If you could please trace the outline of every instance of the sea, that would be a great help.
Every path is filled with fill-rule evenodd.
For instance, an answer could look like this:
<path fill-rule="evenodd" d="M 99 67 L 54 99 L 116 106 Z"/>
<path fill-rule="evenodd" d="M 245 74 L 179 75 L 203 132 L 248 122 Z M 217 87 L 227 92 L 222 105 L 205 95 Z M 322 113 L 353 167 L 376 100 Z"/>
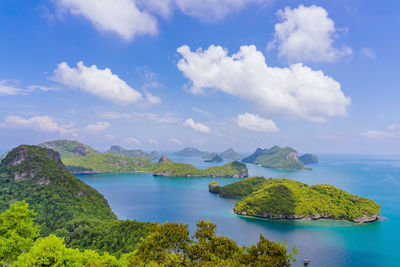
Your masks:
<path fill-rule="evenodd" d="M 313 221 L 295 220 L 272 220 L 239 216 L 233 213 L 233 208 L 237 199 L 222 198 L 208 191 L 208 184 L 214 180 L 218 181 L 221 186 L 241 180 L 237 178 L 210 178 L 155 177 L 149 173 L 138 172 L 126 173 L 94 174 L 77 175 L 77 177 L 103 194 L 118 218 L 152 222 L 177 222 L 188 224 L 191 231 L 195 231 L 196 223 L 202 219 L 209 220 L 218 225 L 217 233 L 232 238 L 240 245 L 256 244 L 260 235 L 277 242 L 284 242 L 289 249 L 294 246 L 298 249 L 297 262 L 293 262 L 293 266 L 303 266 L 303 259 L 306 255 L 311 259 L 310 266 L 400 266 L 400 157 L 333 155 L 318 155 L 320 163 L 311 165 L 312 170 L 289 171 L 265 168 L 251 164 L 247 164 L 250 176 L 258 176 L 293 179 L 309 184 L 330 184 L 354 194 L 372 199 L 381 206 L 381 215 L 385 220 L 363 224 L 334 220 L 317 220 Z M 201 157 L 184 157 L 171 154 L 169 158 L 177 162 L 189 163 L 201 168 L 205 168 L 226 163 L 205 163 Z"/>

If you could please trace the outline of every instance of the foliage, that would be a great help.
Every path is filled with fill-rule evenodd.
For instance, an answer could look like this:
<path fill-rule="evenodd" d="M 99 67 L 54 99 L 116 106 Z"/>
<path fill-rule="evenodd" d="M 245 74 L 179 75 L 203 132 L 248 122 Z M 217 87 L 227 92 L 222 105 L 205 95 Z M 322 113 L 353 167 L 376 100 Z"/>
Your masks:
<path fill-rule="evenodd" d="M 314 218 L 321 218 L 344 219 L 354 221 L 364 216 L 371 218 L 376 215 L 380 215 L 380 206 L 371 200 L 351 194 L 330 185 L 317 185 L 309 186 L 303 183 L 286 179 L 267 179 L 260 177 L 251 177 L 240 181 L 220 188 L 220 192 L 221 196 L 244 197 L 235 204 L 234 212 L 251 216 L 259 216 L 271 218 L 301 218 L 305 217 Z"/>
<path fill-rule="evenodd" d="M 59 158 L 58 153 L 38 146 L 32 146 L 22 145 L 8 153 L 7 157 L 0 163 L 0 187 L 2 191 L 0 195 L 0 211 L 4 211 L 8 207 L 8 203 L 24 200 L 37 212 L 37 221 L 41 227 L 41 235 L 45 236 L 57 229 L 63 228 L 67 222 L 77 218 L 109 220 L 116 219 L 107 202 L 101 194 L 75 177 L 67 171 Z"/>
<path fill-rule="evenodd" d="M 284 245 L 270 241 L 265 238 L 261 235 L 257 246 L 245 247 L 239 248 L 235 241 L 223 236 L 216 236 L 216 225 L 204 220 L 198 222 L 197 226 L 197 230 L 192 237 L 189 236 L 188 225 L 167 222 L 163 225 L 157 224 L 152 233 L 139 244 L 138 249 L 131 253 L 124 255 L 121 259 L 121 263 L 128 266 L 225 266 L 290 266 L 290 262 L 294 259 L 294 255 L 298 253 L 294 247 L 288 256 L 287 251 Z"/>
<path fill-rule="evenodd" d="M 218 182 L 216 181 L 212 181 L 209 185 L 209 192 L 214 193 L 219 193 L 219 189 L 220 187 Z"/>
<path fill-rule="evenodd" d="M 278 146 L 275 146 L 269 149 L 264 149 L 257 148 L 256 152 L 241 161 L 247 163 L 252 163 L 260 165 L 264 167 L 272 168 L 289 169 L 304 169 L 304 164 L 292 156 L 290 155 L 297 155 L 297 151 L 290 147 L 282 148 Z"/>
<path fill-rule="evenodd" d="M 29 252 L 20 255 L 17 260 L 12 266 L 20 267 L 49 266 L 89 266 L 122 266 L 115 257 L 105 252 L 101 257 L 97 252 L 89 250 L 82 252 L 77 249 L 66 248 L 62 238 L 59 238 L 54 235 L 50 235 L 45 238 L 39 238 L 32 247 Z"/>
<path fill-rule="evenodd" d="M 24 251 L 28 251 L 31 246 L 33 241 L 39 234 L 39 227 L 34 224 L 34 219 L 37 214 L 33 211 L 28 209 L 28 204 L 24 201 L 16 202 L 10 205 L 9 209 L 0 214 L 0 264 L 5 265 L 8 263 L 12 262 Z"/>
<path fill-rule="evenodd" d="M 258 190 L 263 186 L 266 180 L 264 177 L 251 177 L 244 179 L 235 183 L 229 184 L 225 186 L 219 188 L 219 192 L 221 196 L 228 197 L 241 197 L 249 195 L 249 194 Z"/>
<path fill-rule="evenodd" d="M 84 157 L 66 158 L 62 158 L 63 162 L 70 171 L 74 173 L 91 172 L 97 173 L 114 172 L 142 171 L 146 171 L 151 170 L 154 163 L 145 158 L 133 158 L 125 156 L 108 153 L 102 154 L 96 154 L 88 155 Z"/>
<path fill-rule="evenodd" d="M 104 153 L 110 153 L 125 156 L 135 158 L 146 158 L 150 160 L 153 160 L 159 157 L 159 154 L 155 151 L 150 152 L 152 153 L 147 153 L 143 151 L 138 149 L 134 150 L 128 150 L 123 148 L 119 146 L 111 146 L 109 150 Z"/>
<path fill-rule="evenodd" d="M 76 141 L 66 140 L 56 140 L 52 141 L 46 142 L 39 144 L 39 146 L 53 150 L 59 152 L 62 158 L 73 158 L 80 157 L 80 152 L 86 152 L 84 153 L 88 155 L 95 154 L 99 154 L 99 153 L 89 146 Z"/>
<path fill-rule="evenodd" d="M 152 171 L 154 175 L 169 176 L 196 176 L 200 177 L 204 176 L 221 177 L 243 177 L 248 175 L 248 171 L 246 165 L 236 161 L 231 162 L 226 164 L 222 166 L 215 166 L 205 169 L 199 169 L 189 164 L 179 163 L 169 161 L 165 163 L 154 164 Z"/>
<path fill-rule="evenodd" d="M 133 220 L 118 220 L 106 221 L 93 219 L 91 220 L 84 220 L 80 219 L 69 222 L 63 229 L 57 231 L 56 235 L 65 238 L 65 241 L 68 247 L 83 249 L 91 249 L 101 253 L 107 252 L 118 257 L 125 253 L 131 252 L 136 249 L 137 245 L 142 238 L 146 237 L 149 233 L 152 223 L 140 222 Z"/>

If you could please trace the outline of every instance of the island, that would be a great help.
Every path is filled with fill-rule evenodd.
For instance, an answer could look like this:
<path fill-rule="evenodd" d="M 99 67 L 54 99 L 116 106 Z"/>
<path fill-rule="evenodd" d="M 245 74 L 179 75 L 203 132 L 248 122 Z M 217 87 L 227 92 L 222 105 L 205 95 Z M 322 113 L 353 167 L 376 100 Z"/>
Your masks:
<path fill-rule="evenodd" d="M 306 160 L 312 157 L 314 159 L 318 161 L 316 157 L 310 154 L 304 157 L 298 157 L 298 153 L 294 148 L 288 147 L 282 148 L 278 146 L 274 146 L 269 149 L 265 149 L 257 148 L 255 152 L 241 161 L 244 163 L 251 163 L 259 165 L 263 167 L 270 168 L 274 168 L 295 170 L 310 169 L 304 167 L 305 163 L 299 158 Z"/>
<path fill-rule="evenodd" d="M 149 153 L 139 149 L 128 150 L 123 148 L 123 147 L 116 145 L 112 145 L 109 150 L 104 153 L 109 153 L 126 156 L 134 158 L 146 158 L 152 161 L 153 160 L 160 157 L 160 156 L 157 151 L 153 151 Z"/>
<path fill-rule="evenodd" d="M 214 181 L 210 183 L 209 186 L 209 192 L 214 193 L 219 193 L 219 189 L 220 187 L 218 182 L 216 181 Z"/>
<path fill-rule="evenodd" d="M 232 148 L 230 148 L 220 153 L 221 157 L 228 159 L 239 160 L 243 159 L 243 156 L 237 152 Z"/>
<path fill-rule="evenodd" d="M 305 154 L 301 156 L 298 159 L 305 165 L 318 163 L 318 159 L 317 156 L 316 156 L 312 154 Z"/>
<path fill-rule="evenodd" d="M 146 158 L 134 158 L 112 153 L 99 153 L 89 146 L 75 141 L 64 140 L 42 143 L 41 146 L 46 147 L 50 147 L 55 150 L 60 152 L 62 161 L 70 172 L 74 174 L 95 173 L 125 172 L 138 171 L 150 172 L 155 176 L 199 177 L 211 176 L 212 177 L 236 177 L 241 178 L 248 177 L 248 171 L 245 164 L 235 161 L 226 164 L 221 166 L 215 166 L 204 170 L 197 168 L 190 164 L 177 163 L 170 160 L 165 156 L 162 156 L 158 162 L 153 162 Z"/>
<path fill-rule="evenodd" d="M 198 149 L 191 147 L 187 147 L 179 151 L 174 153 L 174 155 L 183 156 L 192 156 L 201 157 L 210 154 L 209 152 L 201 151 Z"/>
<path fill-rule="evenodd" d="M 218 154 L 216 155 L 210 159 L 205 160 L 205 162 L 211 163 L 214 162 L 222 162 L 223 160 L 223 158 L 219 155 Z"/>
<path fill-rule="evenodd" d="M 310 186 L 300 182 L 287 179 L 267 179 L 263 177 L 250 177 L 229 185 L 224 186 L 212 191 L 218 192 L 221 197 L 228 197 L 241 198 L 236 203 L 233 210 L 236 214 L 245 216 L 266 218 L 271 219 L 303 219 L 307 220 L 326 219 L 346 220 L 358 223 L 371 222 L 377 220 L 380 214 L 380 206 L 372 200 L 354 195 L 330 185 L 314 185 Z"/>
<path fill-rule="evenodd" d="M 242 155 L 234 151 L 234 149 L 230 148 L 220 153 L 216 152 L 210 152 L 202 151 L 196 148 L 191 147 L 187 147 L 173 154 L 175 155 L 184 156 L 203 157 L 201 158 L 211 159 L 215 157 L 215 156 L 219 156 L 222 158 L 234 160 L 239 160 L 244 159 Z"/>

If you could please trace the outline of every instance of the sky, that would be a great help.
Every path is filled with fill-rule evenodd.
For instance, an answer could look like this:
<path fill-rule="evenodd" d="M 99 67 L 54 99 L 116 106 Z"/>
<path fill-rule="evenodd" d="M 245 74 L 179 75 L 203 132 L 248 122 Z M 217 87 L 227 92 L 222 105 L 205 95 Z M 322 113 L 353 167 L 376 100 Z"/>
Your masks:
<path fill-rule="evenodd" d="M 400 45 L 400 1 L 340 0 L 330 1 L 258 0 L 1 0 L 0 5 L 0 150 L 10 149 L 20 144 L 33 144 L 56 139 L 77 140 L 104 151 L 111 145 L 119 145 L 131 149 L 174 151 L 190 146 L 209 151 L 221 151 L 231 147 L 240 152 L 253 152 L 257 147 L 266 148 L 276 145 L 293 147 L 302 153 L 369 154 L 400 155 L 400 87 L 399 49 Z"/>

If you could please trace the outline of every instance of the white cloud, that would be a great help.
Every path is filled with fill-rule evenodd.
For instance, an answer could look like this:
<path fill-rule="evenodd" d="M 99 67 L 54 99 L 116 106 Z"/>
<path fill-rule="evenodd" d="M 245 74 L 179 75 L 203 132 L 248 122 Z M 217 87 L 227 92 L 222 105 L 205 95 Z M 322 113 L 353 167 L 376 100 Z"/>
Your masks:
<path fill-rule="evenodd" d="M 107 119 L 115 119 L 126 118 L 130 118 L 131 116 L 131 115 L 127 113 L 111 112 L 103 112 L 98 114 L 99 117 Z"/>
<path fill-rule="evenodd" d="M 200 109 L 196 107 L 192 107 L 192 110 L 199 113 L 204 115 L 210 118 L 212 118 L 215 116 L 210 113 L 206 111 Z"/>
<path fill-rule="evenodd" d="M 127 143 L 131 144 L 135 144 L 140 145 L 141 143 L 138 139 L 131 137 L 127 137 L 129 138 L 126 138 L 123 140 Z"/>
<path fill-rule="evenodd" d="M 352 54 L 352 49 L 343 44 L 341 48 L 334 47 L 333 44 L 338 31 L 335 27 L 334 21 L 328 17 L 328 13 L 324 8 L 313 5 L 308 7 L 301 5 L 297 8 L 292 9 L 287 7 L 283 10 L 279 10 L 277 15 L 282 22 L 275 24 L 274 40 L 268 46 L 268 50 L 277 47 L 280 57 L 284 57 L 290 62 L 312 61 L 313 62 L 331 62 Z"/>
<path fill-rule="evenodd" d="M 89 67 L 85 66 L 83 62 L 79 61 L 76 68 L 71 67 L 65 62 L 60 63 L 54 71 L 53 75 L 50 79 L 61 84 L 74 88 L 80 89 L 89 93 L 118 104 L 125 104 L 138 102 L 144 99 L 143 98 L 142 94 L 128 85 L 125 81 L 121 80 L 116 74 L 113 74 L 109 68 L 102 69 L 98 69 L 96 65 L 93 65 Z"/>
<path fill-rule="evenodd" d="M 181 145 L 181 142 L 175 138 L 170 138 L 169 141 L 178 145 Z"/>
<path fill-rule="evenodd" d="M 0 96 L 3 95 L 26 95 L 34 91 L 45 91 L 43 92 L 59 90 L 58 89 L 58 88 L 44 86 L 38 85 L 30 85 L 26 87 L 28 88 L 19 88 L 17 85 L 18 81 L 17 81 L 0 80 Z"/>
<path fill-rule="evenodd" d="M 10 115 L 6 117 L 5 122 L 0 123 L 0 127 L 4 128 L 8 128 L 21 129 L 21 128 L 30 129 L 39 132 L 57 133 L 61 135 L 69 135 L 76 136 L 77 132 L 77 129 L 73 129 L 71 125 L 61 125 L 54 121 L 52 117 L 46 116 L 35 116 L 26 119 L 19 116 Z"/>
<path fill-rule="evenodd" d="M 271 0 L 200 0 L 175 0 L 176 5 L 183 13 L 194 17 L 207 22 L 212 22 L 217 21 L 222 19 L 231 13 L 238 11 L 244 8 L 249 5 L 263 5 L 267 4 L 271 2 Z"/>
<path fill-rule="evenodd" d="M 244 113 L 237 116 L 235 120 L 239 127 L 253 131 L 262 132 L 275 132 L 279 131 L 275 123 L 271 120 L 263 118 L 257 115 L 248 113 Z"/>
<path fill-rule="evenodd" d="M 156 15 L 166 18 L 170 17 L 176 9 L 189 16 L 194 17 L 204 22 L 213 22 L 218 21 L 233 13 L 252 5 L 260 7 L 268 4 L 274 0 L 83 0 L 54 0 L 58 5 L 61 11 L 66 11 L 74 15 L 81 16 L 90 21 L 96 29 L 102 32 L 111 32 L 117 34 L 126 40 L 131 40 L 137 36 L 142 35 L 148 35 L 155 36 L 158 32 L 158 23 Z"/>
<path fill-rule="evenodd" d="M 361 52 L 361 55 L 365 58 L 370 59 L 374 59 L 376 58 L 376 54 L 375 54 L 374 50 L 373 50 L 369 48 L 363 47 L 365 48 L 362 48 L 360 52 Z"/>
<path fill-rule="evenodd" d="M 56 0 L 60 7 L 67 10 L 72 14 L 82 16 L 89 20 L 98 30 L 106 32 L 112 32 L 117 34 L 127 40 L 132 40 L 135 36 L 148 34 L 150 35 L 154 35 L 158 32 L 156 18 L 151 15 L 147 12 L 139 10 L 134 0 Z"/>
<path fill-rule="evenodd" d="M 310 121 L 323 122 L 329 117 L 346 115 L 346 109 L 351 100 L 343 94 L 340 84 L 332 78 L 326 75 L 321 71 L 315 71 L 300 63 L 291 65 L 287 68 L 271 67 L 266 64 L 264 55 L 253 45 L 247 46 L 242 46 L 237 54 L 229 56 L 227 50 L 219 46 L 212 45 L 205 51 L 199 49 L 193 53 L 188 46 L 180 46 L 177 51 L 184 57 L 176 65 L 191 82 L 190 91 L 194 94 L 203 94 L 205 88 L 213 88 L 234 96 L 251 101 L 262 111 L 270 117 L 274 116 L 305 119 Z"/>
<path fill-rule="evenodd" d="M 381 141 L 386 139 L 395 137 L 396 136 L 392 133 L 384 131 L 374 130 L 369 130 L 361 134 L 363 136 L 369 139 L 371 139 Z"/>
<path fill-rule="evenodd" d="M 143 112 L 145 113 L 136 112 L 131 114 L 131 117 L 137 120 L 149 120 L 153 121 L 157 123 L 177 123 L 181 121 L 181 120 L 174 115 L 175 114 L 167 113 L 162 114 Z"/>
<path fill-rule="evenodd" d="M 189 118 L 183 122 L 183 126 L 189 127 L 190 128 L 198 132 L 207 133 L 207 134 L 211 133 L 211 129 L 207 126 L 201 123 L 195 123 L 193 119 Z"/>
<path fill-rule="evenodd" d="M 159 104 L 163 101 L 160 100 L 162 99 L 158 97 L 151 94 L 152 93 L 146 92 L 145 91 L 146 98 L 148 103 L 153 104 Z"/>
<path fill-rule="evenodd" d="M 148 141 L 150 144 L 157 145 L 158 143 L 158 141 L 153 139 L 148 139 Z"/>
<path fill-rule="evenodd" d="M 97 123 L 88 124 L 85 128 L 86 131 L 89 131 L 94 133 L 98 133 L 103 131 L 109 128 L 111 124 L 107 122 L 95 122 Z"/>
<path fill-rule="evenodd" d="M 400 129 L 400 124 L 391 124 L 393 125 L 389 125 L 388 128 L 388 129 L 392 130 L 396 130 Z"/>

